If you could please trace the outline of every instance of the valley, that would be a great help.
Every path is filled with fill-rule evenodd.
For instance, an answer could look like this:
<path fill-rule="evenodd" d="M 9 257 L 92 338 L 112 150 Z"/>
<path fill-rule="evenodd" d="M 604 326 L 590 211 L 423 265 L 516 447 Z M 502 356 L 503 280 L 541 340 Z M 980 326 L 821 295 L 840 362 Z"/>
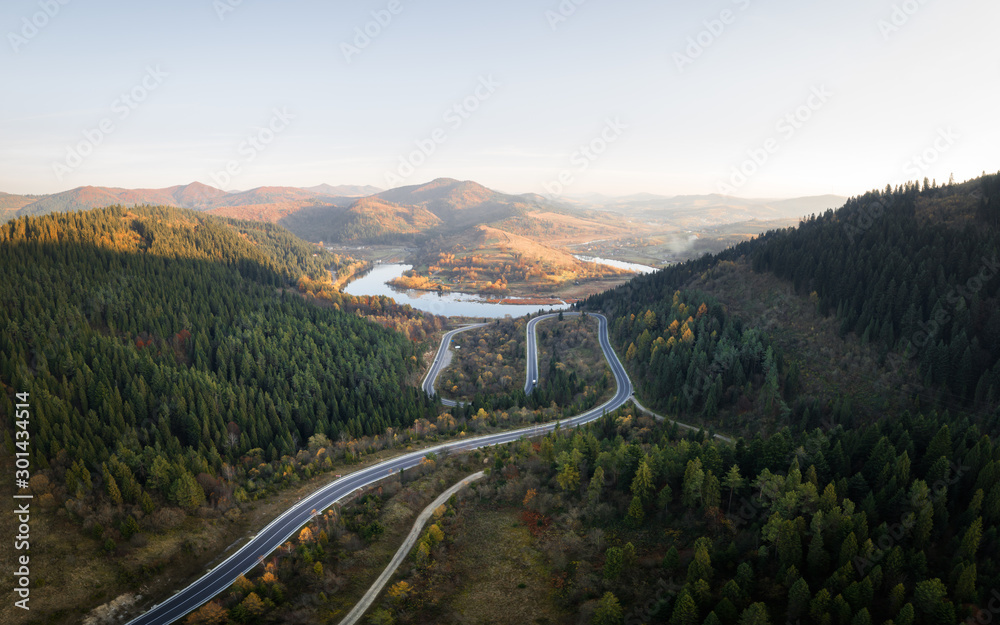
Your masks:
<path fill-rule="evenodd" d="M 12 383 L 52 389 L 43 413 L 58 426 L 39 440 L 56 453 L 32 489 L 67 517 L 43 526 L 88 537 L 69 554 L 76 564 L 103 557 L 94 586 L 72 586 L 69 594 L 101 613 L 127 610 L 141 623 L 171 622 L 181 615 L 189 623 L 337 619 L 347 612 L 391 555 L 419 507 L 457 478 L 485 468 L 487 475 L 437 516 L 369 611 L 374 622 L 458 623 L 473 609 L 493 613 L 512 596 L 532 597 L 529 611 L 559 623 L 622 617 L 639 608 L 668 620 L 687 613 L 732 624 L 765 612 L 786 618 L 812 609 L 946 620 L 968 611 L 979 584 L 998 575 L 991 557 L 1000 493 L 988 485 L 996 453 L 996 285 L 978 257 L 994 263 L 996 175 L 949 187 L 910 186 L 851 199 L 840 209 L 647 275 L 609 277 L 623 284 L 580 300 L 564 312 L 530 318 L 486 308 L 497 318 L 455 336 L 452 359 L 426 349 L 456 322 L 447 304 L 421 311 L 378 294 L 351 295 L 351 288 L 392 263 L 374 263 L 298 240 L 280 226 L 167 207 L 120 207 L 15 220 L 0 228 L 0 247 L 9 266 L 34 266 L 47 283 L 112 284 L 87 301 L 55 300 L 34 322 L 44 334 L 60 318 L 72 318 L 74 331 L 58 345 L 37 340 L 32 324 L 14 321 L 37 357 L 30 359 L 6 337 L 0 370 Z M 928 279 L 929 265 L 893 266 L 896 255 L 938 254 L 939 245 L 956 250 L 946 271 L 968 290 L 949 289 L 947 278 Z M 937 344 L 912 353 L 927 297 L 951 310 Z M 923 528 L 886 553 L 867 548 L 910 511 Z M 23 269 L 8 294 L 29 304 L 3 308 L 6 325 L 52 290 L 31 291 Z M 512 582 L 490 589 L 448 582 L 454 571 L 502 571 Z M 461 231 L 495 239 L 447 239 L 513 247 L 521 236 L 475 224 Z M 862 292 L 869 304 L 834 298 L 842 280 L 887 286 Z M 876 200 L 888 214 L 859 232 L 845 227 Z M 833 564 L 844 551 L 887 564 L 884 570 Z M 40 604 L 55 622 L 70 622 L 82 614 L 52 600 Z M 949 557 L 939 546 L 972 535 L 983 545 Z M 916 585 L 899 571 L 931 545 Z M 518 547 L 487 549 L 467 535 L 470 528 Z M 364 250 L 388 260 L 420 249 L 385 245 Z M 950 504 L 921 495 L 930 484 L 948 484 Z M 866 598 L 869 585 L 899 599 L 890 607 Z M 948 453 L 969 468 L 969 478 L 949 476 Z M 823 239 L 825 246 L 821 262 L 797 256 Z M 216 550 L 229 553 L 205 576 L 197 574 Z M 179 587 L 165 572 L 186 578 L 183 591 L 165 602 L 165 589 Z M 634 398 L 667 418 L 653 418 L 630 405 Z M 435 299 L 463 296 L 455 291 L 416 292 Z M 931 576 L 956 561 L 954 580 Z M 169 261 L 179 282 L 156 278 Z M 825 524 L 829 515 L 852 529 L 844 534 Z M 918 603 L 928 591 L 942 597 L 936 607 Z M 170 318 L 157 316 L 167 298 L 175 304 Z M 48 583 L 66 574 L 42 567 Z"/>
<path fill-rule="evenodd" d="M 188 208 L 223 217 L 281 225 L 303 239 L 359 261 L 404 262 L 413 268 L 392 283 L 397 289 L 478 294 L 497 301 L 516 298 L 556 303 L 572 302 L 621 284 L 636 273 L 580 260 L 577 256 L 593 256 L 659 267 L 714 253 L 771 229 L 794 225 L 801 216 L 834 207 L 844 199 L 831 196 L 775 201 L 751 201 L 719 196 L 664 197 L 645 194 L 623 198 L 549 198 L 536 194 L 508 195 L 467 180 L 439 179 L 427 183 L 384 191 L 365 186 L 261 187 L 246 191 L 226 192 L 198 182 L 161 189 L 130 189 L 85 187 L 44 197 L 2 195 L 0 205 L 8 218 L 91 208 L 109 205 L 161 204 Z M 340 288 L 359 272 L 341 275 Z"/>
<path fill-rule="evenodd" d="M 24 0 L 0 3 L 8 41 L 0 125 L 0 500 L 0 625 L 991 625 L 1000 617 L 1000 170 L 998 2 L 589 2 L 578 0 L 483 2 L 161 2 Z"/>

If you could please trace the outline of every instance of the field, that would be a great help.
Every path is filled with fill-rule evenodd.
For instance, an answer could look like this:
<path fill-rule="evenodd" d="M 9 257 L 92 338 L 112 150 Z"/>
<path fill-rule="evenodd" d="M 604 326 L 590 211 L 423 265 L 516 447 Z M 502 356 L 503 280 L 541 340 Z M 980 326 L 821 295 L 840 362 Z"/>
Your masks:
<path fill-rule="evenodd" d="M 413 270 L 392 283 L 395 287 L 411 289 L 470 292 L 493 296 L 557 297 L 592 293 L 626 281 L 634 273 L 603 265 L 580 261 L 568 253 L 536 242 L 528 238 L 487 226 L 479 226 L 458 236 L 428 244 L 416 257 Z"/>

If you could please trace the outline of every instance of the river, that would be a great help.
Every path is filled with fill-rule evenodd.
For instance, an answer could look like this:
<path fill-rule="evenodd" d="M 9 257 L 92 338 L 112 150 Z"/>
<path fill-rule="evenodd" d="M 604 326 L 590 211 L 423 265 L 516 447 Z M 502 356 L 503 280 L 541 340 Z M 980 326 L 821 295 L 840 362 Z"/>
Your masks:
<path fill-rule="evenodd" d="M 590 262 L 633 271 L 640 274 L 648 274 L 657 271 L 656 268 L 644 265 L 624 261 L 579 255 L 574 255 L 574 258 L 586 262 Z"/>
<path fill-rule="evenodd" d="M 445 293 L 397 289 L 386 283 L 400 276 L 413 266 L 402 264 L 379 264 L 363 276 L 349 283 L 344 289 L 345 293 L 356 296 L 366 296 L 379 295 L 390 297 L 400 304 L 407 304 L 416 309 L 444 316 L 461 316 L 477 318 L 500 318 L 508 315 L 516 317 L 541 311 L 568 309 L 568 306 L 540 306 L 536 304 L 503 304 L 491 303 L 485 298 L 479 295 L 453 292 Z M 625 268 L 642 268 L 642 273 L 654 272 L 653 268 L 627 263 L 622 263 L 631 266 Z M 595 259 L 590 262 L 599 262 L 605 259 Z M 621 263 L 621 261 L 605 261 L 609 263 Z"/>

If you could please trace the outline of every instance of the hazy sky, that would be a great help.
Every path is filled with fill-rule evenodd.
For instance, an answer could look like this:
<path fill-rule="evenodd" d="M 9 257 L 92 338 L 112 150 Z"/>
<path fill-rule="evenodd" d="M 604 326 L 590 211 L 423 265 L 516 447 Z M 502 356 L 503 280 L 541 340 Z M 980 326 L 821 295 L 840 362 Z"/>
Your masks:
<path fill-rule="evenodd" d="M 748 198 L 830 193 L 847 195 L 924 176 L 963 179 L 1000 169 L 1000 45 L 995 32 L 1000 6 L 995 0 L 842 0 L 836 3 L 789 0 L 504 0 L 378 0 L 331 2 L 240 0 L 5 0 L 0 6 L 0 29 L 5 39 L 0 58 L 0 191 L 45 194 L 84 185 L 162 187 L 197 180 L 232 190 L 266 185 L 369 184 L 384 187 L 423 182 L 441 176 L 473 180 L 507 192 L 699 194 L 722 191 Z"/>

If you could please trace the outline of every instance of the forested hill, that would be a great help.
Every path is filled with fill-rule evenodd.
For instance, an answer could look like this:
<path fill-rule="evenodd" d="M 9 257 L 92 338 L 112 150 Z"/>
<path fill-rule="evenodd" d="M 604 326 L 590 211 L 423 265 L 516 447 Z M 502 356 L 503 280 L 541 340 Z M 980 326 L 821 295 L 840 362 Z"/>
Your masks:
<path fill-rule="evenodd" d="M 35 431 L 30 446 L 34 466 L 45 471 L 56 485 L 55 496 L 85 501 L 93 488 L 106 492 L 115 502 L 165 501 L 195 507 L 206 498 L 198 475 L 218 476 L 223 467 L 245 456 L 270 461 L 293 455 L 314 434 L 361 436 L 408 425 L 432 412 L 432 405 L 419 390 L 404 383 L 417 367 L 417 344 L 348 312 L 317 306 L 285 288 L 303 275 L 323 273 L 323 258 L 276 226 L 236 223 L 182 209 L 109 207 L 92 211 L 24 218 L 0 226 L 0 264 L 3 268 L 0 310 L 0 376 L 6 391 L 0 399 L 7 447 L 11 445 L 12 392 L 30 392 Z M 251 493 L 255 481 L 236 478 Z"/>
<path fill-rule="evenodd" d="M 714 256 L 707 256 L 649 275 L 587 300 L 586 305 L 622 318 L 655 310 L 666 325 L 672 320 L 656 307 L 668 306 L 675 290 L 684 289 L 726 262 L 749 262 L 755 272 L 770 273 L 787 282 L 798 296 L 812 299 L 821 315 L 836 317 L 841 337 L 851 333 L 877 349 L 881 365 L 895 370 L 912 367 L 931 404 L 991 414 L 1000 396 L 1000 228 L 1000 174 L 942 187 L 912 184 L 872 192 L 849 200 L 843 208 L 807 219 L 796 228 L 770 232 Z M 618 337 L 624 350 L 648 327 L 639 325 Z M 665 324 L 648 328 L 652 340 L 669 338 Z M 712 353 L 697 371 L 708 372 L 713 362 Z"/>
<path fill-rule="evenodd" d="M 845 625 L 987 622 L 1000 579 L 1000 454 L 997 398 L 1000 393 L 1000 265 L 1000 174 L 957 185 L 908 185 L 853 198 L 841 209 L 807 219 L 798 228 L 773 232 L 729 250 L 656 273 L 585 301 L 585 306 L 611 315 L 613 339 L 634 379 L 640 401 L 744 437 L 729 446 L 701 439 L 699 450 L 678 442 L 678 461 L 654 458 L 669 446 L 648 445 L 650 475 L 662 474 L 664 486 L 636 478 L 617 487 L 617 519 L 627 511 L 635 526 L 651 532 L 633 539 L 639 563 L 667 547 L 646 536 L 666 536 L 671 547 L 661 564 L 639 577 L 675 576 L 683 585 L 675 595 L 653 597 L 655 622 L 725 624 L 794 622 Z M 733 312 L 751 310 L 746 301 L 773 294 L 776 289 L 792 294 L 780 304 L 811 318 L 797 334 L 778 324 L 754 324 Z M 923 389 L 900 404 L 882 400 L 900 389 L 875 385 L 862 410 L 847 394 L 860 377 L 890 370 Z M 633 583 L 604 596 L 608 605 L 633 593 Z M 652 508 L 642 496 L 656 491 L 657 519 L 642 521 Z M 600 493 L 604 483 L 595 472 L 587 491 Z M 836 343 L 850 346 L 852 358 L 831 357 L 845 352 Z M 862 376 L 839 376 L 853 368 Z"/>

